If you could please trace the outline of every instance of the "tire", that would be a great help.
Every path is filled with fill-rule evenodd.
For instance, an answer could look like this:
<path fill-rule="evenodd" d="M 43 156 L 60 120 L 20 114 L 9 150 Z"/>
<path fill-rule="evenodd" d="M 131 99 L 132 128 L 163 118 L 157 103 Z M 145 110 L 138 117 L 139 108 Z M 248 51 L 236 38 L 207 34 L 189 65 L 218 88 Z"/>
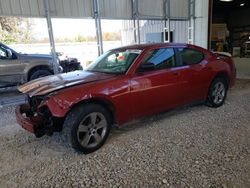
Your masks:
<path fill-rule="evenodd" d="M 46 69 L 42 70 L 37 70 L 32 73 L 30 77 L 29 81 L 42 77 L 50 75 L 52 75 L 52 73 L 48 70 L 44 70 Z"/>
<path fill-rule="evenodd" d="M 207 98 L 207 105 L 211 107 L 218 107 L 222 106 L 226 98 L 227 94 L 228 87 L 225 79 L 221 77 L 219 77 L 214 79 L 209 89 L 208 95 Z"/>
<path fill-rule="evenodd" d="M 109 135 L 111 128 L 111 117 L 109 112 L 103 107 L 99 105 L 95 104 L 87 104 L 83 105 L 80 105 L 72 109 L 70 113 L 66 117 L 63 127 L 63 134 L 66 139 L 71 145 L 74 149 L 81 152 L 85 154 L 91 153 L 97 150 L 102 147 Z"/>

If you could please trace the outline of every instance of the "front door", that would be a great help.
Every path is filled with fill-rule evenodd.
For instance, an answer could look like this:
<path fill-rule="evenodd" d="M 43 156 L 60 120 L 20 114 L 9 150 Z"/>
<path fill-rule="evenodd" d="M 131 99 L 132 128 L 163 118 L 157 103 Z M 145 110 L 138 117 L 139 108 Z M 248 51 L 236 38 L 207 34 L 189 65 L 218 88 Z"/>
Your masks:
<path fill-rule="evenodd" d="M 132 107 L 134 118 L 136 118 L 162 111 L 176 106 L 180 103 L 179 99 L 182 91 L 182 77 L 180 68 L 176 66 L 176 60 L 174 50 L 173 48 L 162 48 L 149 51 L 145 56 L 141 64 L 154 64 L 153 70 L 144 70 L 139 68 L 137 72 L 132 77 L 130 81 L 130 87 L 132 103 Z"/>
<path fill-rule="evenodd" d="M 21 63 L 13 53 L 11 57 L 8 57 L 8 54 L 6 50 L 3 46 L 0 46 L 0 87 L 11 86 L 20 83 L 24 68 L 24 65 L 22 64 Z"/>

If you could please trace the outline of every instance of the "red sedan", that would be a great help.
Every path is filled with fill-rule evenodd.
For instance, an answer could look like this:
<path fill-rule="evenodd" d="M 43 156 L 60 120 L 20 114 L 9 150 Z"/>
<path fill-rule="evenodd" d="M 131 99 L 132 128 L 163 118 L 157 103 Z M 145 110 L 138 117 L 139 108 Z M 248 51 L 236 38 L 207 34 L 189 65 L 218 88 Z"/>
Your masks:
<path fill-rule="evenodd" d="M 27 104 L 16 107 L 16 114 L 17 122 L 25 129 L 33 133 L 38 137 L 45 135 L 50 135 L 56 131 L 63 131 L 71 144 L 72 147 L 84 153 L 89 153 L 95 151 L 103 145 L 109 135 L 112 125 L 120 125 L 133 119 L 146 116 L 197 101 L 203 101 L 208 105 L 212 107 L 219 107 L 224 103 L 228 89 L 234 84 L 236 75 L 236 70 L 233 62 L 230 57 L 220 56 L 202 48 L 193 45 L 183 44 L 164 44 L 150 44 L 129 46 L 111 50 L 103 54 L 84 71 L 78 71 L 41 78 L 30 82 L 19 87 L 19 91 L 27 94 Z"/>

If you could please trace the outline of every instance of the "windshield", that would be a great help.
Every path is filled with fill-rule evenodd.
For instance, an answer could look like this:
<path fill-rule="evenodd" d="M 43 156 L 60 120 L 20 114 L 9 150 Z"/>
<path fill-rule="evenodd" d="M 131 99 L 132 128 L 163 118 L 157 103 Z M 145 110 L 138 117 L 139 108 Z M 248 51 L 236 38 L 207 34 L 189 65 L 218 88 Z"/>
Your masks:
<path fill-rule="evenodd" d="M 122 74 L 126 73 L 126 72 L 139 54 L 141 53 L 141 50 L 135 49 L 130 49 L 128 50 L 122 50 L 124 51 L 117 50 L 113 51 L 109 51 L 98 57 L 96 61 L 95 61 L 89 65 L 86 70 L 91 71 L 107 73 L 114 74 Z"/>

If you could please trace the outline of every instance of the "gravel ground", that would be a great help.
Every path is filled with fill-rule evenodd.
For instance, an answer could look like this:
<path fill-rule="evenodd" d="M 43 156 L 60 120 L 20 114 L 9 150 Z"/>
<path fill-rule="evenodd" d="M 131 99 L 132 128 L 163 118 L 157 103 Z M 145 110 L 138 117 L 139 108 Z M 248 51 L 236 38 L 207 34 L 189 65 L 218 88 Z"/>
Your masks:
<path fill-rule="evenodd" d="M 226 104 L 219 108 L 215 109 L 200 105 L 190 107 L 184 107 L 135 122 L 119 129 L 114 129 L 106 144 L 97 152 L 87 155 L 82 155 L 63 145 L 60 140 L 60 133 L 55 134 L 51 137 L 46 136 L 38 139 L 20 128 L 14 120 L 14 107 L 5 107 L 0 109 L 1 118 L 0 125 L 0 187 L 108 187 L 199 187 L 226 188 L 234 187 L 238 188 L 245 187 L 250 187 L 250 81 L 244 80 L 238 80 L 236 85 L 228 94 Z"/>

